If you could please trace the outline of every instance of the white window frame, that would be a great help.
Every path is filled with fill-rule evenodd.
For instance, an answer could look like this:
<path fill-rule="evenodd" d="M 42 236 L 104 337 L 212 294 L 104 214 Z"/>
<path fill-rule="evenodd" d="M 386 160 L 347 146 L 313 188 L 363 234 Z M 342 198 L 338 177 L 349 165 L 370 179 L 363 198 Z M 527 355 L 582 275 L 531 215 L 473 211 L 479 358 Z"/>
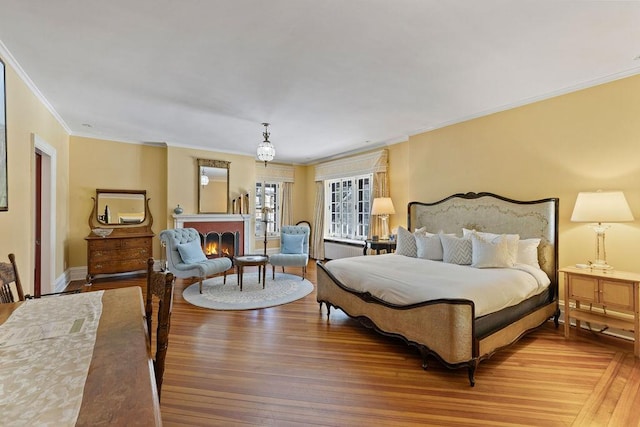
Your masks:
<path fill-rule="evenodd" d="M 262 222 L 264 213 L 266 213 L 269 221 L 267 224 L 267 237 L 272 238 L 279 237 L 280 231 L 281 201 L 281 182 L 266 181 L 256 182 L 255 189 L 256 198 L 255 199 L 255 237 L 264 237 L 264 233 L 263 229 L 264 223 Z M 274 188 L 273 194 L 265 202 L 265 193 L 261 190 L 268 187 Z M 263 212 L 263 206 L 267 206 L 271 211 Z"/>
<path fill-rule="evenodd" d="M 367 239 L 369 231 L 371 205 L 373 198 L 373 173 L 361 175 L 325 180 L 325 223 L 324 238 L 363 241 Z M 337 196 L 334 200 L 334 191 L 332 190 L 335 186 L 339 187 Z M 349 187 L 351 194 L 341 194 Z M 336 222 L 334 213 L 340 217 Z M 362 181 L 368 180 L 368 186 Z M 359 183 L 363 184 L 361 189 Z M 336 207 L 337 203 L 341 205 Z"/>

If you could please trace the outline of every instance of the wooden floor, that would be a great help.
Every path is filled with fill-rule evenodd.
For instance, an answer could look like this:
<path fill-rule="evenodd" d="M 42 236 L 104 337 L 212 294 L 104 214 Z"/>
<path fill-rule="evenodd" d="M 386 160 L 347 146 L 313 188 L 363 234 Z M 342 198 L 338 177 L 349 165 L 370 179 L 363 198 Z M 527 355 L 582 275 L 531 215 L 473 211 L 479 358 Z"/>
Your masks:
<path fill-rule="evenodd" d="M 362 326 L 339 311 L 332 309 L 329 321 L 315 300 L 315 292 L 296 302 L 268 309 L 244 311 L 213 311 L 192 306 L 183 300 L 182 291 L 187 283 L 177 280 L 161 406 L 164 426 L 214 425 L 229 426 L 473 426 L 485 425 L 498 426 L 530 425 L 545 426 L 636 426 L 640 420 L 640 362 L 634 359 L 630 342 L 581 332 L 567 341 L 551 322 L 480 364 L 476 374 L 476 387 L 469 387 L 466 369 L 452 371 L 442 367 L 434 360 L 428 370 L 422 370 L 419 353 L 398 340 L 384 337 Z M 134 285 L 144 287 L 144 277 L 115 280 L 96 280 L 91 290 Z M 315 285 L 316 269 L 312 261 L 307 270 Z M 292 268 L 286 271 L 299 274 L 300 270 Z"/>

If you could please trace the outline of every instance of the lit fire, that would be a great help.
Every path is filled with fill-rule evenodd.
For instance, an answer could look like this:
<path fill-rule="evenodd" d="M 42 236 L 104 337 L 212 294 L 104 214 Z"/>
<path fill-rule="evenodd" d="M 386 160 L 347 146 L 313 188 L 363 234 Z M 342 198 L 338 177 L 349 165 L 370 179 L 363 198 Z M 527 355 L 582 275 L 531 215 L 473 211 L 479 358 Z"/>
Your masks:
<path fill-rule="evenodd" d="M 206 245 L 205 252 L 206 256 L 219 255 L 218 244 L 214 242 L 211 242 Z M 222 248 L 221 252 L 222 252 L 223 256 L 229 256 L 230 253 L 228 248 Z"/>
<path fill-rule="evenodd" d="M 217 243 L 208 243 L 205 249 L 206 256 L 207 255 L 217 255 L 218 253 L 218 247 Z"/>

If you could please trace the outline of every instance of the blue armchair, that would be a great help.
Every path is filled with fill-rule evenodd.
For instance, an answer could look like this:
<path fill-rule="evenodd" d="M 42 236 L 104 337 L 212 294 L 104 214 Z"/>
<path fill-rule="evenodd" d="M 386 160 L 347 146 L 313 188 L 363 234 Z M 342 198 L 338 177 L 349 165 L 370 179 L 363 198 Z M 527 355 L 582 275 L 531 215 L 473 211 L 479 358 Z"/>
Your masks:
<path fill-rule="evenodd" d="M 272 278 L 275 279 L 275 266 L 281 266 L 284 273 L 284 266 L 293 266 L 302 267 L 303 274 L 301 279 L 304 279 L 306 274 L 306 268 L 309 258 L 309 242 L 310 228 L 306 225 L 301 225 L 297 226 L 282 226 L 281 231 L 280 253 L 269 255 L 269 262 L 272 266 Z"/>
<path fill-rule="evenodd" d="M 232 268 L 232 262 L 230 258 L 226 257 L 221 257 L 212 259 L 208 259 L 202 250 L 199 232 L 193 228 L 165 229 L 159 235 L 160 239 L 166 246 L 167 261 L 169 270 L 175 277 L 184 278 L 199 277 L 199 292 L 202 293 L 202 281 L 207 277 L 215 274 L 224 273 L 224 282 L 226 282 L 226 271 Z"/>

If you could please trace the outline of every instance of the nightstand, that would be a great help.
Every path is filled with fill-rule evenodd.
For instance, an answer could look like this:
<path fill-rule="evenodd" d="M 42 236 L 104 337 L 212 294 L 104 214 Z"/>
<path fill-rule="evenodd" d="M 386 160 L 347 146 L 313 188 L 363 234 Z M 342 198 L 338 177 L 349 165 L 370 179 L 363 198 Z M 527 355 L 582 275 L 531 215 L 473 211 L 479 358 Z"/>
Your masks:
<path fill-rule="evenodd" d="M 388 253 L 390 253 L 396 249 L 396 240 L 376 240 L 366 239 L 363 251 L 363 255 L 367 255 L 367 249 L 376 250 L 376 254 L 380 254 L 380 250 L 384 250 Z"/>
<path fill-rule="evenodd" d="M 580 328 L 580 321 L 591 322 L 608 326 L 612 328 L 630 331 L 634 331 L 634 353 L 636 357 L 640 357 L 640 327 L 639 296 L 640 274 L 615 270 L 605 270 L 571 267 L 564 267 L 559 270 L 564 276 L 564 289 L 565 321 L 564 326 L 565 337 L 569 338 L 570 328 L 570 318 L 576 319 L 576 328 Z M 575 301 L 575 308 L 570 308 L 570 300 Z M 603 309 L 591 310 L 592 306 Z"/>

